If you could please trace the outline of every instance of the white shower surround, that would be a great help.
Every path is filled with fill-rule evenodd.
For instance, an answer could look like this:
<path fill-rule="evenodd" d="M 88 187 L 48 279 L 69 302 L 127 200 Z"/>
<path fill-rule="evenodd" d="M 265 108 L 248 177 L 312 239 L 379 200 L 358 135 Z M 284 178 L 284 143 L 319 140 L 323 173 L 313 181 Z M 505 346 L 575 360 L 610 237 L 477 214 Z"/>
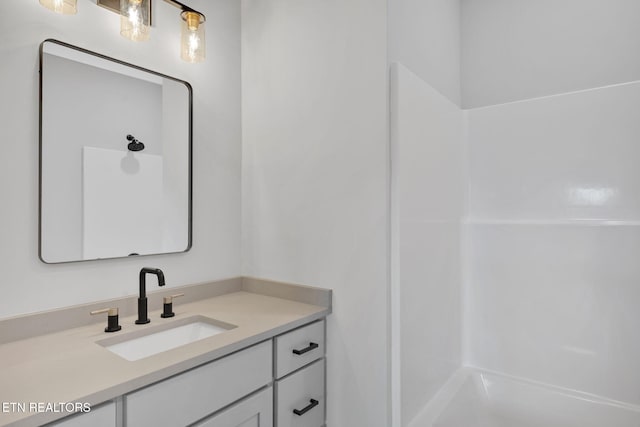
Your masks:
<path fill-rule="evenodd" d="M 434 118 L 451 108 L 433 88 L 397 64 L 392 73 L 391 133 L 394 170 L 394 253 L 395 332 L 401 337 L 394 362 L 396 378 L 400 377 L 403 426 L 426 427 L 424 408 L 439 399 L 443 410 L 441 389 L 446 373 L 453 382 L 452 365 L 473 366 L 552 386 L 531 389 L 541 415 L 556 405 L 578 405 L 591 421 L 611 417 L 616 426 L 637 425 L 640 420 L 640 342 L 633 328 L 640 323 L 640 314 L 635 308 L 640 292 L 634 281 L 640 274 L 632 254 L 640 253 L 638 232 L 640 172 L 634 166 L 640 150 L 635 143 L 640 127 L 634 115 L 640 108 L 640 83 L 631 83 L 464 111 L 458 109 L 468 149 L 468 203 L 462 232 L 420 233 L 417 226 L 401 228 L 403 211 L 414 209 L 412 222 L 428 223 L 434 211 L 419 210 L 419 205 L 438 209 L 434 202 L 464 197 L 464 191 L 451 184 L 446 171 L 467 161 L 450 157 L 439 163 L 436 170 L 411 177 L 420 180 L 432 174 L 433 183 L 408 183 L 397 177 L 413 165 L 433 166 L 434 159 L 423 155 L 457 143 L 455 138 L 432 131 L 448 124 Z M 463 414 L 466 404 L 478 404 L 477 412 L 464 422 L 464 426 L 502 426 L 478 414 L 513 410 L 520 423 L 509 426 L 591 425 L 582 418 L 545 418 L 547 424 L 525 419 L 514 400 L 478 395 L 471 384 L 489 375 L 469 371 L 467 384 L 451 395 L 449 410 Z M 443 263 L 442 253 L 432 251 L 448 239 L 462 239 L 464 256 L 458 261 L 464 278 L 463 297 L 462 359 L 449 349 L 450 335 L 439 349 L 434 339 L 453 328 L 441 315 L 458 307 L 451 298 L 461 285 L 452 272 L 456 265 Z M 499 375 L 491 378 L 499 396 L 523 391 L 510 377 Z M 403 295 L 423 300 L 423 319 L 416 318 L 403 302 Z M 410 254 L 401 242 L 407 242 L 422 255 L 422 263 L 402 260 Z M 404 353 L 422 349 L 423 365 Z M 588 392 L 594 407 L 583 407 L 588 400 L 575 401 Z M 434 109 L 431 117 L 421 116 L 427 105 Z M 613 403 L 626 409 L 620 413 L 606 406 Z M 557 394 L 557 386 L 568 392 L 563 398 Z M 423 148 L 410 139 L 423 138 Z M 441 420 L 433 426 L 454 426 Z M 419 335 L 430 337 L 418 342 Z"/>
<path fill-rule="evenodd" d="M 527 380 L 471 368 L 460 368 L 416 418 L 410 423 L 409 427 L 592 427 L 612 426 L 621 427 L 637 427 L 640 422 L 640 407 L 591 395 Z"/>
<path fill-rule="evenodd" d="M 402 398 L 394 404 L 400 405 L 402 422 L 412 418 L 458 368 L 462 362 L 461 335 L 461 269 L 460 258 L 464 186 L 463 143 L 463 113 L 458 107 L 402 65 L 394 64 L 391 73 L 392 206 L 392 288 L 393 342 L 394 396 Z"/>
<path fill-rule="evenodd" d="M 640 124 L 636 115 L 640 108 L 640 83 L 636 82 L 467 111 L 470 159 L 468 288 L 467 333 L 468 351 L 465 359 L 472 365 L 599 395 L 633 404 L 640 404 L 640 336 L 636 333 L 640 320 L 637 304 L 640 299 L 640 269 L 636 260 L 640 249 L 638 222 L 640 215 L 640 172 L 638 168 Z"/>

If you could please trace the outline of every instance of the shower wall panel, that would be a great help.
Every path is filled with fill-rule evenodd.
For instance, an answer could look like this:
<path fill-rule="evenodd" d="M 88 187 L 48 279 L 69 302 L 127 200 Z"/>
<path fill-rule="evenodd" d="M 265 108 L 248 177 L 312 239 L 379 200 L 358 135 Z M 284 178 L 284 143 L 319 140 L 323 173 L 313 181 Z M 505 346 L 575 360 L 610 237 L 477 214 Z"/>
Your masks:
<path fill-rule="evenodd" d="M 402 425 L 406 426 L 461 364 L 461 317 L 460 238 L 464 193 L 463 111 L 402 65 L 394 64 L 391 75 L 391 130 L 393 193 L 393 235 L 395 260 L 392 285 L 399 289 L 400 344 Z"/>
<path fill-rule="evenodd" d="M 640 82 L 621 85 L 467 111 L 470 160 L 469 227 L 468 311 L 466 315 L 468 362 L 472 365 L 640 405 L 640 309 L 640 265 L 637 258 L 640 253 L 640 119 Z"/>

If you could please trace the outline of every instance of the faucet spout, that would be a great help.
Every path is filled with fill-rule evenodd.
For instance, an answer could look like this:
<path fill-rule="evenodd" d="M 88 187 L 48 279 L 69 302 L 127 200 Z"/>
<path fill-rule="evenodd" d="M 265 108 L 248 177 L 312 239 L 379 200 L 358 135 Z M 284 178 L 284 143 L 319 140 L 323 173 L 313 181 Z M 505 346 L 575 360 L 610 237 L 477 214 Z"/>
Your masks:
<path fill-rule="evenodd" d="M 153 274 L 157 276 L 159 286 L 165 286 L 165 279 L 162 270 L 154 268 L 145 267 L 141 269 L 139 276 L 139 281 L 140 291 L 138 301 L 138 319 L 134 322 L 137 324 L 145 324 L 150 322 L 148 315 L 146 291 L 146 274 Z"/>

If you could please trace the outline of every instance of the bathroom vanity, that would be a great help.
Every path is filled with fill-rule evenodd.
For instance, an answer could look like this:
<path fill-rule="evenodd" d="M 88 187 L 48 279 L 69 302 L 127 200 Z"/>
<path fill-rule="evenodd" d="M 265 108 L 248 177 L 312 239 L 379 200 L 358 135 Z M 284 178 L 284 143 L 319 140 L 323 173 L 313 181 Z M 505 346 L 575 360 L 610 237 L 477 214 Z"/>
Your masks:
<path fill-rule="evenodd" d="M 325 357 L 326 316 L 331 312 L 331 291 L 322 289 L 243 278 L 214 283 L 189 286 L 149 294 L 150 325 L 135 325 L 133 298 L 106 302 L 120 305 L 122 331 L 105 334 L 103 323 L 94 323 L 4 343 L 0 347 L 0 356 L 5 366 L 0 375 L 0 401 L 26 403 L 27 412 L 14 411 L 0 414 L 0 426 L 76 426 L 109 427 L 132 426 L 265 427 L 321 427 L 325 425 L 326 362 Z M 225 325 L 223 332 L 171 349 L 130 361 L 108 349 L 113 342 L 131 342 L 161 330 L 165 331 L 193 320 L 206 319 Z M 0 321 L 0 332 L 6 331 L 22 320 L 29 332 L 29 325 L 64 323 L 99 304 Z M 89 403 L 92 410 L 71 415 L 67 412 L 27 411 L 31 402 Z M 185 294 L 184 300 L 174 306 L 176 316 L 167 320 L 160 317 L 161 298 L 177 289 Z"/>

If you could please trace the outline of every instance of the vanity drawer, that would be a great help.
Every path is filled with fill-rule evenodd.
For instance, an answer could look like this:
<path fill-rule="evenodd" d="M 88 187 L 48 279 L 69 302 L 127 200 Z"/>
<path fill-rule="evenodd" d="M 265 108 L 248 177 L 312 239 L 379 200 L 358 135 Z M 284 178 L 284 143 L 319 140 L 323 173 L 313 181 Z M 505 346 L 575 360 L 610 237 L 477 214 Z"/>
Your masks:
<path fill-rule="evenodd" d="M 279 336 L 275 338 L 276 354 L 276 368 L 275 377 L 280 378 L 324 356 L 325 352 L 325 321 L 321 320 Z"/>
<path fill-rule="evenodd" d="M 193 423 L 270 383 L 272 379 L 272 346 L 270 340 L 196 368 L 132 393 L 125 397 L 126 411 L 126 426 L 180 427 Z"/>
<path fill-rule="evenodd" d="M 283 379 L 276 382 L 276 427 L 322 427 L 325 421 L 325 359 L 321 359 L 307 367 Z"/>

